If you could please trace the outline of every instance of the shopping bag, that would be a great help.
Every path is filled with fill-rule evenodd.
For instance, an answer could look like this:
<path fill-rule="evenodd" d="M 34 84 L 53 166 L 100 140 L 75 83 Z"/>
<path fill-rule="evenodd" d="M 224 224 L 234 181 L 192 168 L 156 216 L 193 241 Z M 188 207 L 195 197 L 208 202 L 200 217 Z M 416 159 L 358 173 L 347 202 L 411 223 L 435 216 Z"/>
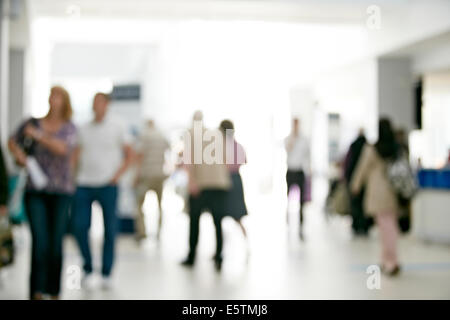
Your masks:
<path fill-rule="evenodd" d="M 331 202 L 332 207 L 336 213 L 340 214 L 341 215 L 349 215 L 351 214 L 350 201 L 350 197 L 348 189 L 346 184 L 344 181 L 340 181 L 332 197 Z"/>
<path fill-rule="evenodd" d="M 25 211 L 23 198 L 27 181 L 27 173 L 25 169 L 22 169 L 17 176 L 11 176 L 8 181 L 10 198 L 9 200 L 8 207 L 9 214 L 12 224 L 20 224 L 26 220 L 26 216 Z"/>

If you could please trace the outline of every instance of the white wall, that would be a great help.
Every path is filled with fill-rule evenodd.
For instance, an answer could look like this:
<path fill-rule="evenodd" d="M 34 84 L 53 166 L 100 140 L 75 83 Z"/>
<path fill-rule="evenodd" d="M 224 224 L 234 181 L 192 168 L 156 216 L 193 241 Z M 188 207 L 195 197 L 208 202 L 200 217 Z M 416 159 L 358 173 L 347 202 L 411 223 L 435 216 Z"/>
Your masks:
<path fill-rule="evenodd" d="M 8 133 L 8 113 L 9 81 L 9 29 L 10 25 L 8 1 L 0 0 L 0 140 L 0 147 L 6 144 Z"/>
<path fill-rule="evenodd" d="M 367 59 L 350 65 L 346 67 L 340 68 L 333 72 L 323 74 L 316 78 L 314 82 L 314 87 L 319 109 L 327 113 L 338 113 L 341 118 L 340 147 L 339 148 L 341 155 L 344 156 L 351 142 L 355 139 L 360 128 L 364 128 L 368 139 L 373 142 L 377 136 L 378 107 L 377 104 L 377 79 L 376 64 L 375 60 Z"/>

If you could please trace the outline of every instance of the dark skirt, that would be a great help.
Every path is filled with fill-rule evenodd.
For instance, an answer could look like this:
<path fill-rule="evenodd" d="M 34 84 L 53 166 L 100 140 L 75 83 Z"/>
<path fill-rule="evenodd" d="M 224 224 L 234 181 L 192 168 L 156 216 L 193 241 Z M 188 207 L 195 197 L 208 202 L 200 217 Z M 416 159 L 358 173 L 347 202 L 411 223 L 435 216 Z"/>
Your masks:
<path fill-rule="evenodd" d="M 232 187 L 227 194 L 226 205 L 226 216 L 230 216 L 236 220 L 239 220 L 248 213 L 245 202 L 243 187 L 242 181 L 241 177 L 239 173 L 232 173 L 231 175 Z"/>

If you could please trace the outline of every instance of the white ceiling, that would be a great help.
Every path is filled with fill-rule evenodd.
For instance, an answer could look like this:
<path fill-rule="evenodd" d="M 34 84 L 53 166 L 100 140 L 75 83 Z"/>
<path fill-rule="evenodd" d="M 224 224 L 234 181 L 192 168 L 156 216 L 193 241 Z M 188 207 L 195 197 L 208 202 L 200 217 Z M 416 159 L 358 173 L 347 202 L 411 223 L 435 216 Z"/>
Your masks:
<path fill-rule="evenodd" d="M 33 16 L 61 17 L 66 16 L 71 12 L 75 13 L 79 10 L 82 17 L 121 18 L 160 18 L 164 19 L 191 18 L 214 19 L 252 19 L 270 21 L 288 21 L 330 23 L 359 23 L 366 14 L 367 7 L 373 4 L 373 0 L 29 0 Z M 377 0 L 377 4 L 391 11 L 405 9 L 413 0 Z"/>

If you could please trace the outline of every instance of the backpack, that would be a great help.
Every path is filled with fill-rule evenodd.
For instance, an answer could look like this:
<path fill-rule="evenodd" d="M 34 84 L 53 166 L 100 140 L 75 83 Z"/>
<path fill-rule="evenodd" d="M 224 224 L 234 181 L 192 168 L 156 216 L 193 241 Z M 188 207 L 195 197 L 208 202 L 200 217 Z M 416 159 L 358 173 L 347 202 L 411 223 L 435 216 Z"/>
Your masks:
<path fill-rule="evenodd" d="M 404 153 L 402 153 L 395 159 L 387 162 L 387 172 L 388 178 L 399 199 L 401 204 L 409 202 L 413 197 L 417 190 L 417 183 L 408 159 Z"/>

